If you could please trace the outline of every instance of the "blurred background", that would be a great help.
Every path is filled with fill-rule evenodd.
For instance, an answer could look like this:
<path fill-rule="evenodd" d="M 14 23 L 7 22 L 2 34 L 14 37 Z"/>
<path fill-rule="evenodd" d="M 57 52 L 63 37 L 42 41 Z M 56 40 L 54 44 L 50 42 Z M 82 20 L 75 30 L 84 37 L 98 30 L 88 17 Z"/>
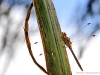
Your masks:
<path fill-rule="evenodd" d="M 83 68 L 83 72 L 80 70 L 75 61 L 72 55 L 68 49 L 67 50 L 68 55 L 70 63 L 71 68 L 73 75 L 100 75 L 100 59 L 99 61 L 100 53 L 100 46 L 99 48 L 100 42 L 100 0 L 57 0 L 53 0 L 54 5 L 56 10 L 57 15 L 62 31 L 67 33 L 67 34 L 71 39 L 73 43 L 73 45 L 72 43 L 73 49 L 81 64 Z M 33 62 L 28 52 L 25 40 L 24 33 L 24 26 L 26 14 L 30 4 L 31 4 L 32 1 L 30 0 L 0 0 L 0 75 L 43 75 L 47 75 L 41 71 Z M 39 63 L 40 64 L 46 69 L 44 56 L 42 44 L 40 35 L 38 27 L 35 13 L 34 9 L 32 9 L 31 16 L 29 22 L 29 34 L 32 46 L 34 56 Z M 39 43 L 35 44 L 33 43 L 37 42 Z"/>

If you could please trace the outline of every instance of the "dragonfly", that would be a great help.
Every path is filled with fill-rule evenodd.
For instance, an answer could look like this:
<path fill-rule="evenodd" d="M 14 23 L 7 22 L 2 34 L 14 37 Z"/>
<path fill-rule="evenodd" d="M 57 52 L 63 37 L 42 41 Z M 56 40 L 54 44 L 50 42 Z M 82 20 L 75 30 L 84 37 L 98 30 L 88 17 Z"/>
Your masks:
<path fill-rule="evenodd" d="M 63 40 L 65 45 L 68 47 L 71 52 L 73 56 L 76 61 L 76 62 L 81 70 L 83 71 L 83 69 L 76 56 L 74 53 L 74 52 L 72 48 L 72 42 L 65 32 L 62 32 L 62 40 Z M 84 31 L 82 32 L 87 31 L 86 34 L 86 35 L 89 35 L 88 32 L 89 34 L 88 30 L 91 30 L 93 26 L 93 25 L 90 24 L 92 23 L 89 23 L 83 27 L 77 31 L 77 32 L 71 36 L 71 39 L 73 35 L 74 38 L 75 36 L 78 37 L 79 33 L 81 33 L 83 37 L 83 34 L 80 32 Z M 83 38 L 82 36 L 81 41 L 84 40 L 84 36 Z M 93 34 L 92 34 L 93 37 L 97 35 Z M 80 41 L 79 38 L 78 41 Z M 88 38 L 89 36 L 86 37 Z M 90 34 L 91 34 L 91 33 L 90 32 Z M 76 36 L 76 34 L 77 34 L 77 35 Z"/>
<path fill-rule="evenodd" d="M 65 44 L 70 50 L 77 63 L 80 69 L 83 71 L 83 69 L 80 64 L 78 60 L 73 51 L 72 46 L 72 41 L 71 43 L 69 36 L 68 38 L 65 32 L 62 32 L 62 38 Z"/>

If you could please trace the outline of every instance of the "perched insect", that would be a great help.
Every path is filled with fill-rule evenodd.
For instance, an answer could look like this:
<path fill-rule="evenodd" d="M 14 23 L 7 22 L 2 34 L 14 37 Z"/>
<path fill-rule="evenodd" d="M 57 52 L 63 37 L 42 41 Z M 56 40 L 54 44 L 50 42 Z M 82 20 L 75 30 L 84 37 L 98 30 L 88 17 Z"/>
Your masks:
<path fill-rule="evenodd" d="M 72 43 L 72 41 L 71 43 L 69 36 L 68 38 L 65 32 L 62 32 L 62 38 L 66 46 L 68 46 L 68 47 L 70 50 L 76 61 L 81 70 L 83 71 L 83 69 L 80 64 L 79 62 L 72 49 L 72 45 L 71 47 Z"/>

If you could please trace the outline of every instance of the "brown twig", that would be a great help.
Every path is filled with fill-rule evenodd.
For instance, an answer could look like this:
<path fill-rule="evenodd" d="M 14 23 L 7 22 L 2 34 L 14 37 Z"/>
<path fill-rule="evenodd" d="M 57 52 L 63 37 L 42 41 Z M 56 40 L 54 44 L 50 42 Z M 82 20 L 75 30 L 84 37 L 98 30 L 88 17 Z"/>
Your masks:
<path fill-rule="evenodd" d="M 29 53 L 33 61 L 41 70 L 47 74 L 47 71 L 40 65 L 38 63 L 34 57 L 32 52 L 30 40 L 28 34 L 28 28 L 29 24 L 28 26 L 28 21 L 30 17 L 31 10 L 33 6 L 33 3 L 31 3 L 30 7 L 29 7 L 25 21 L 25 29 L 24 30 L 26 42 Z"/>

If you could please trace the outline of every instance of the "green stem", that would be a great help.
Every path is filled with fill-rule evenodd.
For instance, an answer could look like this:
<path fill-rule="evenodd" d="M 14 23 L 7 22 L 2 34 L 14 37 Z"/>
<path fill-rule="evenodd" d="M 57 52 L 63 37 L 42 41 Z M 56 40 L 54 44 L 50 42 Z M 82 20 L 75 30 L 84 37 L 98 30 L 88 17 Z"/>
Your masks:
<path fill-rule="evenodd" d="M 62 39 L 62 36 L 60 27 L 56 14 L 52 1 L 53 0 L 33 0 L 35 10 L 37 18 L 39 28 L 42 40 L 44 51 L 46 62 L 46 64 L 48 75 L 72 75 L 69 63 L 68 57 L 66 51 L 66 49 L 64 43 Z"/>

